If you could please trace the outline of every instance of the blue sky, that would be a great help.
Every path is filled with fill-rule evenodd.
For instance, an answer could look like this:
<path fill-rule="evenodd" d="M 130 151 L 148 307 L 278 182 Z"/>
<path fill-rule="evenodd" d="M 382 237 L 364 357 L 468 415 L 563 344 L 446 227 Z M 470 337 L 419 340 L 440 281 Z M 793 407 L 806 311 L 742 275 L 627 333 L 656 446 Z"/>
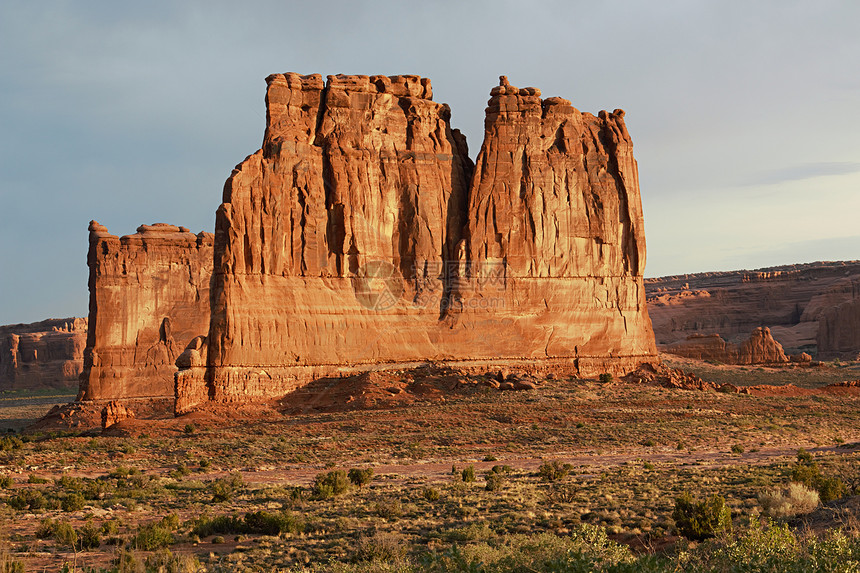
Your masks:
<path fill-rule="evenodd" d="M 264 78 L 272 72 L 389 74 L 414 73 L 432 78 L 435 100 L 452 105 L 452 124 L 466 133 L 473 156 L 480 147 L 484 110 L 490 89 L 504 73 L 514 85 L 540 87 L 544 96 L 561 95 L 583 111 L 624 108 L 639 164 L 648 246 L 647 276 L 756 267 L 801 262 L 860 258 L 860 33 L 860 4 L 852 1 L 623 1 L 325 2 L 93 2 L 5 0 L 0 7 L 0 284 L 0 324 L 87 314 L 86 227 L 94 218 L 118 235 L 132 233 L 142 223 L 165 222 L 211 232 L 224 181 L 234 166 L 260 146 L 264 125 Z"/>

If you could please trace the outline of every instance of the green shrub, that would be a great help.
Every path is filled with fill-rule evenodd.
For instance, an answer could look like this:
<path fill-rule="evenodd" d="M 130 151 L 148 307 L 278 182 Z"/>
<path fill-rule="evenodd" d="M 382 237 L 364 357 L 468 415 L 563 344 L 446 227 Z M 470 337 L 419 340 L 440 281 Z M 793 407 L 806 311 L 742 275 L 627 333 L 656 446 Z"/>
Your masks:
<path fill-rule="evenodd" d="M 9 475 L 4 474 L 0 474 L 0 489 L 8 489 L 12 487 L 14 483 L 13 478 Z"/>
<path fill-rule="evenodd" d="M 171 545 L 174 541 L 173 534 L 159 523 L 150 523 L 139 528 L 137 533 L 132 540 L 132 545 L 135 549 L 145 551 L 153 551 Z"/>
<path fill-rule="evenodd" d="M 249 512 L 245 515 L 244 520 L 246 527 L 246 531 L 238 533 L 248 533 L 268 535 L 278 535 L 284 533 L 301 533 L 304 529 L 304 524 L 302 520 L 289 512 L 270 513 L 265 511 Z"/>
<path fill-rule="evenodd" d="M 352 483 L 360 488 L 370 483 L 374 473 L 372 468 L 361 469 L 353 468 L 348 471 L 348 478 Z"/>
<path fill-rule="evenodd" d="M 211 483 L 210 489 L 213 495 L 212 501 L 217 503 L 228 501 L 233 497 L 237 489 L 240 489 L 244 484 L 244 480 L 239 472 L 234 472 L 225 478 L 220 478 Z"/>
<path fill-rule="evenodd" d="M 22 491 L 9 499 L 7 502 L 10 506 L 19 511 L 28 510 L 35 511 L 43 509 L 46 505 L 47 501 L 44 496 L 40 491 L 27 489 Z"/>
<path fill-rule="evenodd" d="M 196 429 L 195 425 L 191 423 L 185 425 L 183 430 L 185 434 L 189 435 L 194 433 Z"/>
<path fill-rule="evenodd" d="M 335 470 L 322 474 L 318 474 L 315 478 L 313 486 L 313 494 L 316 499 L 325 500 L 340 495 L 348 491 L 350 486 L 350 482 L 347 476 L 347 472 L 343 470 Z"/>
<path fill-rule="evenodd" d="M 225 543 L 225 538 L 222 536 L 215 536 L 211 541 L 212 544 L 221 544 Z"/>
<path fill-rule="evenodd" d="M 301 533 L 305 527 L 303 520 L 292 513 L 288 512 L 269 513 L 265 511 L 247 512 L 243 519 L 237 516 L 224 515 L 211 518 L 204 517 L 197 520 L 192 529 L 191 533 L 200 537 L 206 537 L 216 534 L 249 534 L 278 535 L 284 533 Z"/>
<path fill-rule="evenodd" d="M 743 446 L 739 444 L 735 444 L 731 446 L 731 452 L 736 454 L 740 454 L 744 453 L 745 450 Z"/>
<path fill-rule="evenodd" d="M 603 373 L 599 375 L 598 379 L 600 383 L 607 384 L 612 382 L 613 380 L 613 375 L 610 373 Z"/>
<path fill-rule="evenodd" d="M 70 523 L 66 521 L 57 522 L 54 527 L 54 536 L 59 546 L 75 549 L 77 548 L 78 540 L 78 536 L 76 531 Z"/>
<path fill-rule="evenodd" d="M 557 460 L 550 462 L 544 462 L 539 468 L 538 473 L 542 480 L 548 482 L 554 482 L 563 479 L 569 474 L 573 467 L 571 464 L 564 463 L 564 464 Z"/>
<path fill-rule="evenodd" d="M 469 466 L 463 469 L 461 473 L 461 477 L 462 481 L 468 483 L 476 482 L 475 469 L 473 465 L 469 465 Z"/>
<path fill-rule="evenodd" d="M 504 485 L 505 480 L 505 476 L 503 474 L 490 472 L 486 476 L 486 482 L 485 489 L 488 491 L 498 491 L 502 489 Z"/>
<path fill-rule="evenodd" d="M 28 483 L 33 484 L 45 484 L 49 482 L 48 478 L 41 477 L 34 474 L 30 474 L 28 478 Z"/>
<path fill-rule="evenodd" d="M 434 502 L 439 500 L 441 496 L 439 490 L 431 487 L 427 487 L 423 489 L 422 495 L 424 499 L 430 502 Z"/>
<path fill-rule="evenodd" d="M 675 507 L 672 516 L 681 535 L 694 540 L 703 540 L 725 531 L 731 531 L 731 511 L 726 505 L 723 496 L 714 495 L 704 501 L 698 502 L 693 500 L 691 494 L 687 492 L 675 500 Z"/>
<path fill-rule="evenodd" d="M 101 544 L 100 529 L 89 520 L 78 532 L 78 547 L 83 550 L 97 549 Z"/>
<path fill-rule="evenodd" d="M 81 510 L 85 505 L 85 499 L 80 493 L 71 493 L 63 498 L 61 505 L 62 510 L 66 512 L 72 512 Z"/>
<path fill-rule="evenodd" d="M 837 477 L 829 477 L 822 474 L 819 464 L 811 459 L 811 457 L 801 456 L 802 449 L 798 454 L 799 463 L 793 468 L 790 477 L 792 481 L 805 485 L 805 486 L 818 492 L 821 502 L 826 503 L 840 498 L 844 495 L 846 488 L 842 480 Z"/>
<path fill-rule="evenodd" d="M 56 522 L 49 518 L 44 518 L 40 523 L 35 530 L 35 534 L 37 538 L 42 539 L 46 539 L 54 536 L 56 527 Z"/>

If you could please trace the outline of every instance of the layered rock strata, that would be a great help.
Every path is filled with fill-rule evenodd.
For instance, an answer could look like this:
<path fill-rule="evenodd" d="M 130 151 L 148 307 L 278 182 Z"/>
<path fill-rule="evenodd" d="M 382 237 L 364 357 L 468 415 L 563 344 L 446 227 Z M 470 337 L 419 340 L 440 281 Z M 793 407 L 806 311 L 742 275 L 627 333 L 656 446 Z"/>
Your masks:
<path fill-rule="evenodd" d="M 44 387 L 77 387 L 83 366 L 83 356 L 86 343 L 87 318 L 69 318 L 67 319 L 48 319 L 36 323 L 7 325 L 0 326 L 0 390 L 38 389 Z"/>
<path fill-rule="evenodd" d="M 791 353 L 807 352 L 820 359 L 856 357 L 860 351 L 860 320 L 850 312 L 852 307 L 860 297 L 860 261 L 823 262 L 776 267 L 749 271 L 715 272 L 645 279 L 649 310 L 658 345 L 667 346 L 683 341 L 691 334 L 710 335 L 716 333 L 728 342 L 740 343 L 759 327 L 769 327 L 774 337 Z"/>
<path fill-rule="evenodd" d="M 175 361 L 190 340 L 209 325 L 209 285 L 212 269 L 214 235 L 208 233 L 193 234 L 186 228 L 163 224 L 143 225 L 132 235 L 120 237 L 110 234 L 104 226 L 92 220 L 90 227 L 88 260 L 90 299 L 88 332 L 78 400 L 120 400 L 138 398 L 173 397 Z"/>
<path fill-rule="evenodd" d="M 621 110 L 596 116 L 580 112 L 560 97 L 541 100 L 539 89 L 512 87 L 505 78 L 490 96 L 484 139 L 476 169 L 468 157 L 464 137 L 450 127 L 450 108 L 432 101 L 430 81 L 416 76 L 329 76 L 325 84 L 320 76 L 288 73 L 267 77 L 267 126 L 262 148 L 236 167 L 226 184 L 216 221 L 211 323 L 206 337 L 195 338 L 181 358 L 175 387 L 178 413 L 206 400 L 237 401 L 281 395 L 319 376 L 429 361 L 457 361 L 470 365 L 500 362 L 565 368 L 580 375 L 626 371 L 656 358 L 642 280 L 645 249 L 636 163 Z"/>

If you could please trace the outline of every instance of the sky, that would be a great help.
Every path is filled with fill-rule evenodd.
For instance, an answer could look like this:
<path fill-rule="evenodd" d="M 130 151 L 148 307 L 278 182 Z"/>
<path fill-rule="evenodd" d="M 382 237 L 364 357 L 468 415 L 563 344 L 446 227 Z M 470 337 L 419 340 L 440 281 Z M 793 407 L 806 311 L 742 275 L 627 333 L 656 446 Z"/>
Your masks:
<path fill-rule="evenodd" d="M 540 87 L 545 97 L 560 95 L 585 112 L 623 108 L 639 165 L 648 255 L 646 276 L 751 268 L 824 260 L 860 260 L 860 3 L 852 0 L 696 1 L 397 1 L 221 2 L 217 1 L 125 2 L 3 0 L 0 10 L 0 298 L 0 324 L 87 315 L 87 224 L 94 218 L 116 235 L 132 234 L 139 225 L 164 222 L 212 232 L 223 185 L 233 167 L 260 147 L 265 123 L 265 77 L 272 73 L 418 74 L 432 79 L 435 100 L 452 105 L 452 125 L 465 132 L 473 158 L 481 146 L 485 103 L 500 74 L 507 75 L 512 85 Z"/>

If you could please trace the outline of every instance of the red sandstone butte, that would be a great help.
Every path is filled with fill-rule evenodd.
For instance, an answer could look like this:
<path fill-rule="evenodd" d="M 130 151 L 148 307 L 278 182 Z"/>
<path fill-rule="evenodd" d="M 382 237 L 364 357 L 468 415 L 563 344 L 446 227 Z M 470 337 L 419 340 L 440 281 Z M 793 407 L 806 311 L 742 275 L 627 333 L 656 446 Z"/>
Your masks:
<path fill-rule="evenodd" d="M 78 400 L 120 400 L 134 398 L 173 398 L 175 361 L 189 341 L 209 325 L 209 282 L 211 277 L 213 235 L 208 233 L 193 234 L 186 228 L 163 224 L 140 226 L 134 235 L 120 237 L 110 234 L 104 226 L 92 220 L 89 227 L 89 249 L 88 256 L 90 301 L 87 345 L 84 354 L 84 365 Z"/>
<path fill-rule="evenodd" d="M 596 116 L 580 112 L 561 98 L 541 99 L 539 89 L 513 87 L 505 79 L 491 92 L 483 142 L 476 168 L 469 159 L 464 137 L 450 127 L 450 108 L 433 101 L 430 80 L 416 76 L 303 76 L 290 72 L 267 77 L 267 125 L 262 147 L 238 165 L 226 183 L 216 219 L 211 323 L 178 360 L 181 369 L 176 378 L 176 412 L 185 412 L 208 400 L 230 402 L 280 396 L 320 376 L 442 360 L 468 366 L 504 363 L 534 369 L 555 368 L 586 376 L 604 372 L 622 373 L 657 359 L 654 339 L 646 309 L 642 275 L 645 247 L 637 169 L 621 110 Z"/>

